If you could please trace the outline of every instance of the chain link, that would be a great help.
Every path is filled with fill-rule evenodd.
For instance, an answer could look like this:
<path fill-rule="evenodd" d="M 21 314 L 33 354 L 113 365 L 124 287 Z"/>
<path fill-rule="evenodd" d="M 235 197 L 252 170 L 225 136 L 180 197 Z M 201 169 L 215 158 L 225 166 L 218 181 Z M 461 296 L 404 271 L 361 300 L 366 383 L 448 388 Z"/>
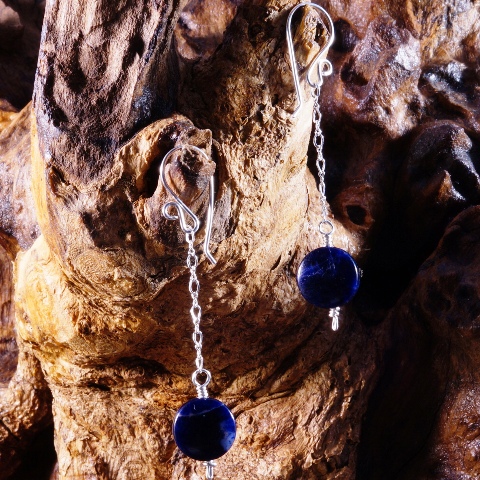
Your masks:
<path fill-rule="evenodd" d="M 313 144 L 316 150 L 316 166 L 318 171 L 319 181 L 320 204 L 321 208 L 322 219 L 320 223 L 320 232 L 324 235 L 327 246 L 329 243 L 329 238 L 333 231 L 333 225 L 328 218 L 328 206 L 326 196 L 326 187 L 325 180 L 326 162 L 323 155 L 324 137 L 321 128 L 320 94 L 323 77 L 321 76 L 319 81 L 315 86 L 312 93 L 314 100 L 313 116 L 312 120 L 314 125 Z M 322 226 L 329 225 L 329 229 L 328 234 Z"/>
<path fill-rule="evenodd" d="M 204 369 L 204 360 L 202 354 L 203 338 L 203 334 L 200 329 L 201 316 L 202 311 L 198 301 L 200 286 L 197 276 L 196 271 L 198 264 L 198 258 L 194 246 L 195 236 L 193 232 L 186 233 L 186 240 L 188 244 L 188 251 L 186 264 L 190 271 L 189 290 L 192 301 L 192 305 L 190 312 L 194 328 L 192 338 L 196 352 L 196 357 L 195 362 L 196 370 L 192 376 L 193 382 L 199 393 L 202 397 L 206 396 L 206 387 L 210 380 L 210 372 Z M 203 384 L 198 381 L 198 375 L 203 375 L 207 378 Z"/>
<path fill-rule="evenodd" d="M 321 85 L 317 84 L 313 92 L 314 101 L 313 116 L 314 129 L 313 142 L 317 155 L 316 162 L 319 178 L 319 186 L 320 198 L 322 213 L 322 221 L 324 222 L 328 221 L 328 212 L 326 196 L 325 175 L 326 163 L 323 155 L 324 137 L 321 128 L 320 91 Z"/>

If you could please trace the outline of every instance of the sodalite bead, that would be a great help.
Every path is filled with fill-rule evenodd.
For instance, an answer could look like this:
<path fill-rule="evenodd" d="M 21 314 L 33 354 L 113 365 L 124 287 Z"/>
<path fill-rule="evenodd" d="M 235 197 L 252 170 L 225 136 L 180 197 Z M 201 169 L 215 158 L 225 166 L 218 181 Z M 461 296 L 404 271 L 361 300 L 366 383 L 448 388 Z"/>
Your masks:
<path fill-rule="evenodd" d="M 319 307 L 326 308 L 334 308 L 343 305 L 352 299 L 359 287 L 360 281 L 360 273 L 358 267 L 352 257 L 344 250 L 334 247 L 323 247 L 314 250 L 305 256 L 299 268 L 297 274 L 297 282 L 301 293 L 308 302 Z"/>
<path fill-rule="evenodd" d="M 219 400 L 208 398 L 195 398 L 184 404 L 177 413 L 174 421 L 173 430 L 175 440 L 180 450 L 186 455 L 194 459 L 204 461 L 214 460 L 225 454 L 233 445 L 236 435 L 236 426 L 234 418 L 230 410 Z"/>

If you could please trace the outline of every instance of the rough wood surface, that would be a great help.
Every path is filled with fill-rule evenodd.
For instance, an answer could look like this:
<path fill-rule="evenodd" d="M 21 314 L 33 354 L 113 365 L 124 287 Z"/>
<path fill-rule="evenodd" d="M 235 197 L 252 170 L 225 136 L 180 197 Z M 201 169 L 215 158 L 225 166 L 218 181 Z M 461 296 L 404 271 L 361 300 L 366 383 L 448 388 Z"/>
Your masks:
<path fill-rule="evenodd" d="M 478 479 L 478 358 L 479 277 L 480 121 L 480 2 L 476 1 L 324 1 L 335 22 L 337 39 L 329 53 L 335 73 L 325 81 L 322 96 L 328 198 L 336 226 L 334 243 L 355 255 L 364 272 L 360 294 L 343 312 L 340 332 L 331 332 L 327 312 L 306 305 L 296 287 L 295 272 L 303 256 L 322 242 L 316 230 L 320 215 L 313 155 L 310 151 L 311 99 L 297 118 L 291 116 L 296 103 L 285 41 L 285 20 L 294 3 L 287 0 L 257 1 L 117 2 L 51 0 L 46 6 L 32 109 L 11 98 L 26 98 L 27 86 L 1 94 L 0 139 L 0 251 L 1 273 L 0 478 L 13 478 L 31 441 L 53 421 L 58 464 L 47 474 L 53 479 L 199 479 L 204 467 L 177 452 L 170 429 L 176 409 L 195 393 L 189 379 L 194 365 L 184 240 L 177 225 L 162 218 L 161 207 L 169 199 L 157 178 L 160 159 L 171 147 L 187 143 L 204 148 L 213 158 L 209 163 L 189 154 L 175 160 L 168 170 L 169 181 L 200 216 L 206 212 L 208 177 L 215 172 L 217 188 L 213 235 L 214 268 L 202 258 L 199 268 L 206 367 L 214 373 L 210 393 L 228 404 L 237 418 L 238 437 L 232 450 L 218 461 L 218 479 Z M 324 40 L 314 27 L 315 12 L 298 16 L 296 42 L 300 65 L 306 67 Z M 17 42 L 24 40 L 14 20 L 20 9 L 0 3 L 0 32 L 16 30 Z M 30 15 L 41 15 L 42 5 Z"/>
<path fill-rule="evenodd" d="M 18 110 L 31 100 L 32 84 L 35 76 L 45 0 L 1 0 L 0 5 L 0 100 L 2 113 L 6 110 L 13 109 Z"/>

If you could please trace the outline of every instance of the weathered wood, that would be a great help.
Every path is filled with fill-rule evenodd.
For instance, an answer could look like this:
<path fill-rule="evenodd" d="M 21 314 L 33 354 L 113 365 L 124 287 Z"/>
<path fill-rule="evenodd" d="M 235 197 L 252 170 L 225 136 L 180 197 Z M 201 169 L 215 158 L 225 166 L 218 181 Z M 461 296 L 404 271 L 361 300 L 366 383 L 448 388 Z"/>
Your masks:
<path fill-rule="evenodd" d="M 175 410 L 195 393 L 189 379 L 194 365 L 184 240 L 176 224 L 163 219 L 160 208 L 169 199 L 157 178 L 160 159 L 171 147 L 187 143 L 202 147 L 213 157 L 210 163 L 188 154 L 171 162 L 168 180 L 198 215 L 205 215 L 209 176 L 216 172 L 217 190 L 213 237 L 214 268 L 202 258 L 199 267 L 206 367 L 214 373 L 210 393 L 229 404 L 237 419 L 238 437 L 234 448 L 218 462 L 217 478 L 258 479 L 344 479 L 477 478 L 477 381 L 478 254 L 480 115 L 478 64 L 480 23 L 479 2 L 376 2 L 332 0 L 323 4 L 335 20 L 337 39 L 329 54 L 335 74 L 325 80 L 322 95 L 328 197 L 337 226 L 333 243 L 352 252 L 364 269 L 361 292 L 343 314 L 340 332 L 331 332 L 327 312 L 306 305 L 296 288 L 295 271 L 304 254 L 321 243 L 316 229 L 320 216 L 313 155 L 308 152 L 311 129 L 311 98 L 297 119 L 290 116 L 296 104 L 285 41 L 285 23 L 292 1 L 236 2 L 213 0 L 206 2 L 68 2 L 56 0 L 47 4 L 30 127 L 29 107 L 18 114 L 5 102 L 1 137 L 1 253 L 2 333 L 9 343 L 0 353 L 6 359 L 0 401 L 0 478 L 8 478 L 32 437 L 53 418 L 58 462 L 55 479 L 195 479 L 205 468 L 177 452 L 170 430 Z M 323 40 L 315 29 L 314 12 L 298 16 L 296 42 L 300 66 L 306 67 Z M 19 354 L 17 370 L 8 386 L 16 353 L 12 341 L 12 284 Z M 8 258 L 14 259 L 14 277 Z"/>
<path fill-rule="evenodd" d="M 34 79 L 36 68 L 45 1 L 31 0 L 16 1 L 6 0 L 0 2 L 0 110 L 4 111 L 8 109 L 19 110 L 31 100 Z"/>

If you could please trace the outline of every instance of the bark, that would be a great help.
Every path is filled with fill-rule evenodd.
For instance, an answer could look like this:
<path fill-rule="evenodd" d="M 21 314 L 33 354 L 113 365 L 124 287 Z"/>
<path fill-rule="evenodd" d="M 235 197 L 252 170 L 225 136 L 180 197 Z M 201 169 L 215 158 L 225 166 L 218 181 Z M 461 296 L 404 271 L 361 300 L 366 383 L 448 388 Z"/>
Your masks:
<path fill-rule="evenodd" d="M 238 433 L 234 448 L 217 462 L 216 478 L 259 479 L 473 479 L 478 477 L 478 323 L 480 191 L 479 1 L 330 1 L 323 4 L 335 21 L 337 39 L 328 54 L 335 73 L 324 81 L 322 98 L 328 197 L 335 226 L 334 244 L 351 252 L 364 271 L 360 293 L 343 311 L 340 332 L 331 332 L 328 312 L 307 305 L 298 292 L 294 273 L 306 253 L 322 244 L 316 229 L 321 215 L 313 151 L 309 150 L 312 101 L 305 87 L 306 105 L 298 117 L 292 117 L 296 102 L 285 40 L 285 22 L 293 1 L 234 2 L 230 0 L 119 2 L 53 0 L 46 5 L 33 102 L 17 113 L 27 86 L 1 94 L 1 272 L 0 478 L 8 478 L 25 459 L 28 446 L 53 420 L 58 461 L 51 479 L 202 479 L 204 466 L 183 456 L 175 447 L 170 428 L 177 408 L 196 393 L 190 382 L 194 356 L 184 237 L 177 224 L 162 217 L 161 208 L 170 199 L 158 178 L 159 163 L 169 148 L 188 143 L 208 151 L 211 161 L 187 154 L 172 161 L 167 180 L 199 216 L 205 217 L 209 176 L 215 174 L 217 187 L 212 243 L 216 267 L 201 257 L 199 272 L 205 363 L 214 376 L 209 393 L 227 403 L 236 417 Z M 312 10 L 296 18 L 296 51 L 304 71 L 325 39 Z M 0 31 L 17 28 L 18 43 L 24 39 L 10 12 L 0 4 Z M 199 252 L 204 232 L 197 237 Z"/>

